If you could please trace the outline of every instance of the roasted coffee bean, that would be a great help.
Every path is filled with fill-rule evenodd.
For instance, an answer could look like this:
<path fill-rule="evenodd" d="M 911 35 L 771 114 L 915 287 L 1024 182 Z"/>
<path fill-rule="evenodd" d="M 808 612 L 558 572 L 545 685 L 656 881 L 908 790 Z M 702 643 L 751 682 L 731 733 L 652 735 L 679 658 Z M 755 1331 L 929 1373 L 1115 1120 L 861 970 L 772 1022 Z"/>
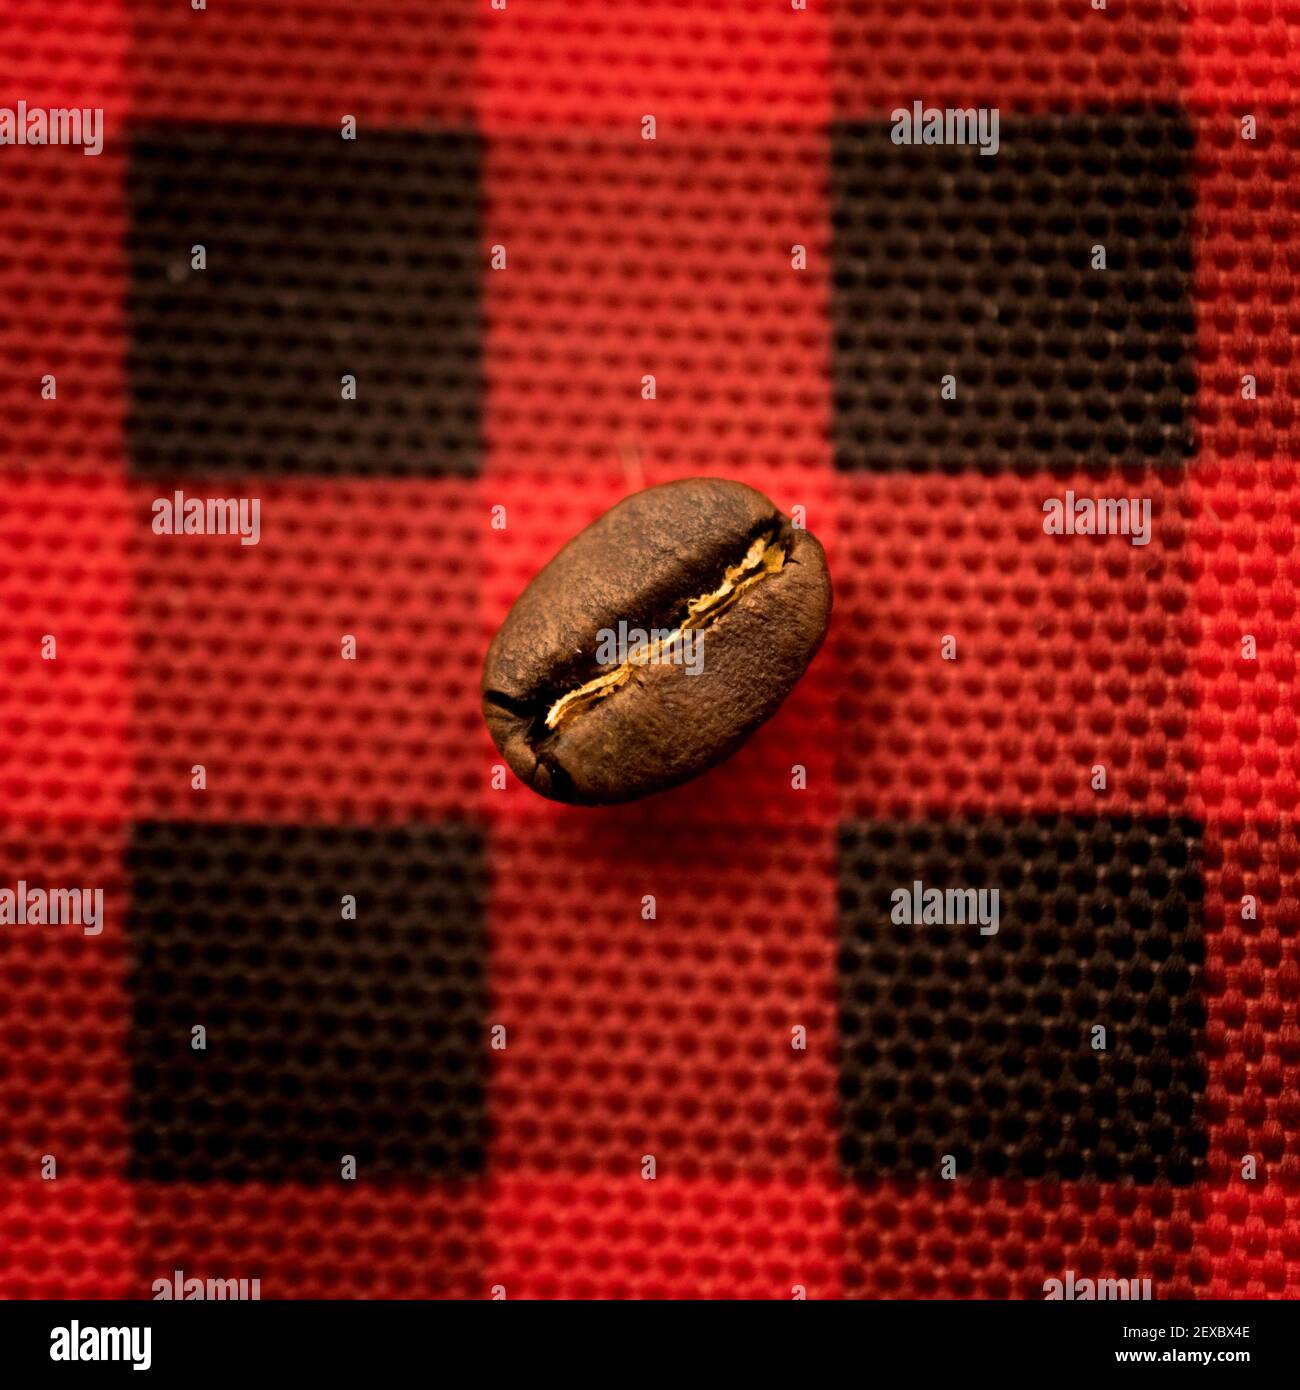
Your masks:
<path fill-rule="evenodd" d="M 534 790 L 557 801 L 594 806 L 629 801 L 685 782 L 731 755 L 780 705 L 807 667 L 824 638 L 831 606 L 831 587 L 821 544 L 748 485 L 716 479 L 692 479 L 651 488 L 623 500 L 570 541 L 526 586 L 491 643 L 483 672 L 483 707 L 489 730 L 513 771 Z"/>

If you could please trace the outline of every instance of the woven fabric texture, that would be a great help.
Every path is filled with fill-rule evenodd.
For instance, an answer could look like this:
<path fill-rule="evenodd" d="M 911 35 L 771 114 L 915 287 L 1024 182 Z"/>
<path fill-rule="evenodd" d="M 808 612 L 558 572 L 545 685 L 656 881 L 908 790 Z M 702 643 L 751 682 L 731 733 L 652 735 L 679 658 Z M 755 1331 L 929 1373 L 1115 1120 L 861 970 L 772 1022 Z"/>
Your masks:
<path fill-rule="evenodd" d="M 263 1298 L 1041 1298 L 1045 1279 L 1150 1277 L 1157 1297 L 1300 1297 L 1300 865 L 1296 655 L 1299 642 L 1300 0 L 917 0 L 719 0 L 366 0 L 4 0 L 0 105 L 102 109 L 104 150 L 0 144 L 0 889 L 102 889 L 101 927 L 0 922 L 0 1296 L 148 1297 L 155 1278 L 259 1278 Z M 704 781 L 609 812 L 557 807 L 506 777 L 477 710 L 484 649 L 521 587 L 572 534 L 635 489 L 704 473 L 752 483 L 823 540 L 836 595 L 828 642 L 777 717 Z M 895 143 L 892 114 L 914 106 L 997 109 L 1000 149 Z M 1045 534 L 1043 502 L 1068 495 L 1149 501 L 1150 537 Z M 154 507 L 177 495 L 259 503 L 261 537 L 156 534 Z M 895 892 L 918 886 L 1001 891 L 997 931 L 891 917 Z"/>

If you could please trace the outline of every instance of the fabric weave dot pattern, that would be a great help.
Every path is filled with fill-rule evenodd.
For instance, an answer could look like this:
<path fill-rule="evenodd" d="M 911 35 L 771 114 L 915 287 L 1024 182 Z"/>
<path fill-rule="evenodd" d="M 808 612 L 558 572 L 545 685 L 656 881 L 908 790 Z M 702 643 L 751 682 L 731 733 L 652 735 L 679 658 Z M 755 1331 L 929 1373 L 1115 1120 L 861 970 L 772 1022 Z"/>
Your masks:
<path fill-rule="evenodd" d="M 1194 825 L 1161 823 L 989 822 L 937 826 L 861 825 L 841 831 L 841 1094 L 844 1102 L 842 1160 L 856 1177 L 935 1173 L 950 1156 L 955 1174 L 1190 1184 L 1206 1148 L 1199 1108 L 1204 1081 L 1197 1050 L 1204 1016 L 1199 996 L 1201 887 Z M 925 908 L 924 895 L 962 889 L 954 908 Z"/>
<path fill-rule="evenodd" d="M 7 146 L 0 173 L 0 884 L 104 888 L 104 933 L 33 924 L 0 926 L 0 1295 L 145 1298 L 160 1275 L 260 1276 L 265 1298 L 602 1297 L 1039 1298 L 1049 1276 L 1151 1277 L 1157 1298 L 1299 1297 L 1300 868 L 1296 726 L 1300 125 L 1295 108 L 1300 0 L 1125 0 L 1101 13 L 1073 0 L 821 0 L 809 5 L 532 0 L 496 11 L 474 0 L 224 0 L 201 15 L 166 0 L 11 0 L 0 45 L 0 89 L 35 104 L 103 106 L 105 151 Z M 547 805 L 498 773 L 475 693 L 483 649 L 521 586 L 574 532 L 633 489 L 703 473 L 751 482 L 824 541 L 837 600 L 828 643 L 777 719 L 708 780 L 604 817 Z M 1005 887 L 999 936 L 890 924 L 887 890 L 930 875 Z M 890 144 L 890 113 L 914 102 L 1001 110 L 1000 154 Z M 151 504 L 174 491 L 261 499 L 263 540 L 154 535 Z M 1066 493 L 1150 499 L 1151 541 L 1044 534 L 1043 501 Z M 1084 1065 L 1091 1023 L 1111 1031 L 1108 1059 Z"/>

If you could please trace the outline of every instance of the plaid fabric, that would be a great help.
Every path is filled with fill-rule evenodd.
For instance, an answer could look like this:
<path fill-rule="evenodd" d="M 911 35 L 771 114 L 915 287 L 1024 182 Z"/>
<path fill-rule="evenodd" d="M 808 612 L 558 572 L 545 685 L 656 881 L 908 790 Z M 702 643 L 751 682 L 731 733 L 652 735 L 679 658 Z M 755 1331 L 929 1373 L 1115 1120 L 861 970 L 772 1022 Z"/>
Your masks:
<path fill-rule="evenodd" d="M 1022 3 L 736 0 L 691 7 L 654 0 L 210 0 L 3 0 L 0 104 L 103 106 L 105 151 L 0 147 L 0 882 L 105 888 L 105 931 L 14 925 L 0 931 L 0 1293 L 146 1297 L 157 1277 L 260 1277 L 265 1298 L 655 1296 L 1040 1298 L 1047 1277 L 1151 1277 L 1156 1297 L 1300 1297 L 1300 845 L 1296 836 L 1297 218 L 1299 3 L 1031 0 Z M 491 784 L 498 759 L 476 709 L 481 653 L 520 587 L 567 537 L 632 489 L 697 473 L 739 478 L 806 512 L 830 559 L 837 606 L 827 647 L 776 720 L 708 780 L 638 805 L 592 814 Z M 889 890 L 914 880 L 1002 887 L 1000 935 L 890 925 Z M 1043 535 L 1041 502 L 1066 490 L 1153 499 L 1152 544 Z M 262 499 L 262 543 L 154 536 L 149 504 L 172 491 Z M 1000 108 L 1001 153 L 891 144 L 888 113 L 913 103 Z"/>

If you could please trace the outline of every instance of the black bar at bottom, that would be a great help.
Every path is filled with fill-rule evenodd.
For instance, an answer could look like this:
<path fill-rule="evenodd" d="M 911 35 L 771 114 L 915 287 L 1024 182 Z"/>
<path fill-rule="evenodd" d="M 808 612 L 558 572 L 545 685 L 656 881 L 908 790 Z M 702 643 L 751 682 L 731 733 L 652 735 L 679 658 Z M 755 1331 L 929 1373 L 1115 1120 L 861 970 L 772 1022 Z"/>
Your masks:
<path fill-rule="evenodd" d="M 768 1382 L 785 1373 L 801 1384 L 811 1376 L 854 1365 L 870 1380 L 908 1370 L 988 1378 L 1003 1372 L 1112 1372 L 1116 1386 L 1152 1365 L 1219 1366 L 1274 1375 L 1292 1366 L 1297 1324 L 1293 1302 L 993 1302 L 723 1303 L 490 1303 L 356 1302 L 17 1302 L 0 1305 L 0 1334 L 11 1385 L 89 1383 L 118 1374 L 136 1383 L 194 1384 L 266 1370 L 320 1375 L 325 1384 L 419 1368 L 436 1380 L 441 1368 L 461 1381 L 474 1369 L 495 1380 L 515 1370 L 532 1377 L 541 1369 L 586 1370 L 605 1382 L 679 1376 L 685 1365 L 725 1367 L 728 1382 L 752 1368 Z"/>

